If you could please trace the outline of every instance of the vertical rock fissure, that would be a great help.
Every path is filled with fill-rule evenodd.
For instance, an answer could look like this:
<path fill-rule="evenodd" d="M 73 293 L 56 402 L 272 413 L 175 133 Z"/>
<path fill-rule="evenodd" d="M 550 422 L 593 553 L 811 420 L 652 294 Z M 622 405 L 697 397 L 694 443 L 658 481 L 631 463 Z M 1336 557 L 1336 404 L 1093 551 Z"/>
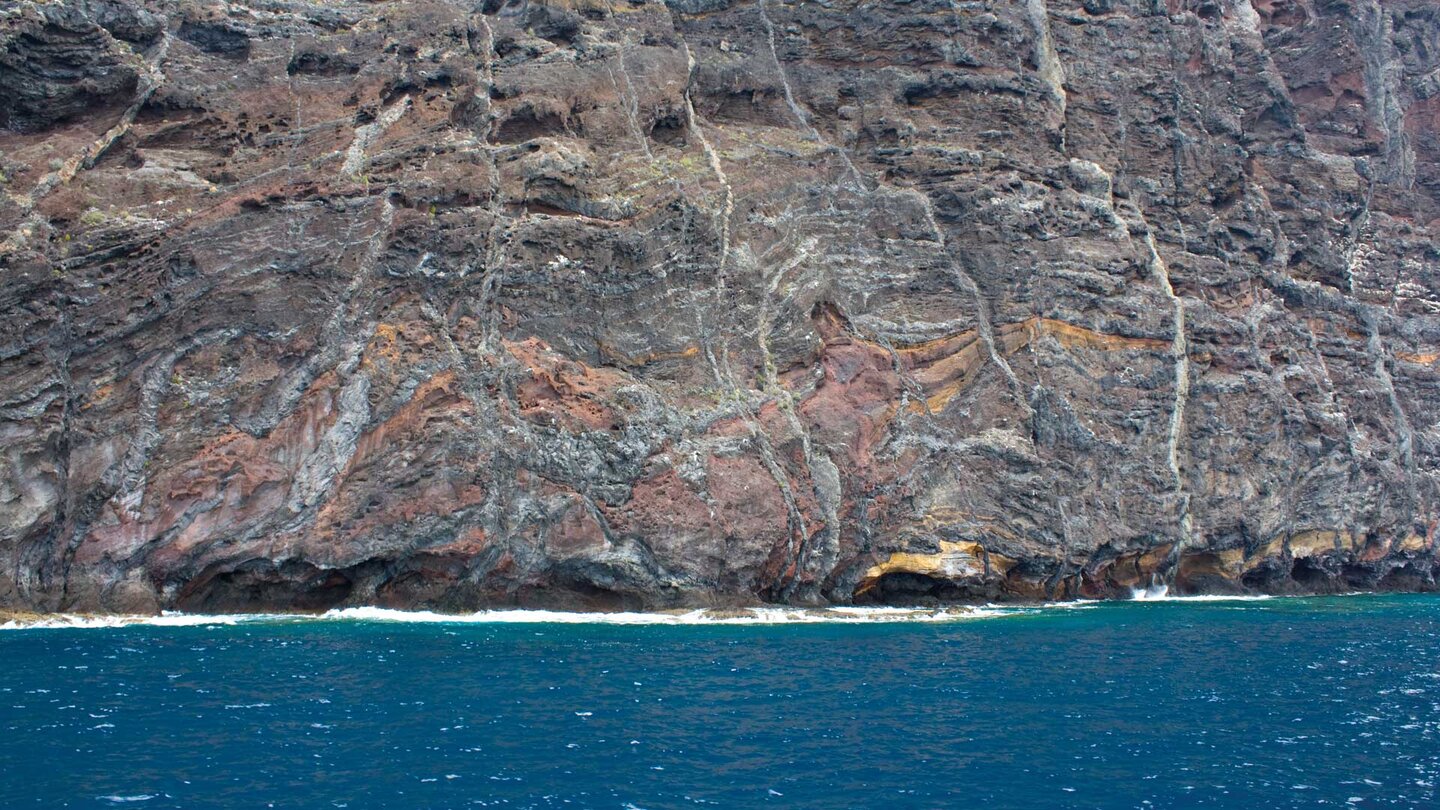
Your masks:
<path fill-rule="evenodd" d="M 821 510 L 824 525 L 817 533 L 816 541 L 829 551 L 838 535 L 839 483 L 838 471 L 829 457 L 822 452 L 817 454 L 810 433 L 795 411 L 793 393 L 780 384 L 769 345 L 768 335 L 772 327 L 770 303 L 778 293 L 780 282 L 785 275 L 805 262 L 818 245 L 818 238 L 812 236 L 799 246 L 794 257 L 779 266 L 771 273 L 765 294 L 762 298 L 757 328 L 757 342 L 762 354 L 765 387 L 770 390 L 791 429 L 799 439 L 804 463 L 814 497 Z M 795 574 L 787 585 L 783 595 L 788 598 L 793 595 L 802 575 L 808 568 L 816 547 L 807 531 L 802 537 L 794 559 Z"/>
<path fill-rule="evenodd" d="M 1068 97 L 1065 87 L 1066 77 L 1064 69 L 1055 48 L 1046 0 L 1026 0 L 1027 13 L 1035 34 L 1034 58 L 1039 76 L 1044 83 L 1055 107 L 1052 124 L 1058 134 L 1059 150 L 1062 154 L 1066 152 L 1066 127 L 1068 119 Z"/>
<path fill-rule="evenodd" d="M 778 55 L 775 27 L 768 11 L 767 4 L 768 0 L 758 0 L 757 7 L 766 31 L 771 60 L 782 85 L 782 92 L 788 107 L 802 127 L 806 130 L 809 137 L 839 155 L 857 189 L 863 191 L 864 185 L 862 176 L 847 152 L 842 148 L 829 142 L 814 125 L 809 116 L 796 101 L 787 72 Z"/>
<path fill-rule="evenodd" d="M 1071 160 L 1072 166 L 1083 165 L 1103 177 L 1107 190 L 1104 200 L 1108 214 L 1117 230 L 1117 236 L 1127 241 L 1142 258 L 1154 282 L 1171 306 L 1171 340 L 1169 350 L 1173 363 L 1173 391 L 1170 416 L 1166 436 L 1166 465 L 1171 478 L 1171 491 L 1177 501 L 1177 515 L 1181 536 L 1169 555 L 1171 577 L 1177 572 L 1180 555 L 1192 540 L 1193 524 L 1180 463 L 1180 444 L 1183 437 L 1185 415 L 1190 391 L 1189 352 L 1184 302 L 1176 293 L 1172 284 L 1168 266 L 1159 252 L 1153 229 L 1139 205 L 1127 205 L 1126 210 L 1134 214 L 1130 219 L 1121 216 L 1116 206 L 1113 175 L 1094 162 Z M 1133 237 L 1143 233 L 1143 253 Z M 1180 181 L 1177 159 L 1175 181 Z"/>
<path fill-rule="evenodd" d="M 1174 494 L 1177 498 L 1181 533 L 1178 543 L 1170 556 L 1176 564 L 1180 555 L 1191 540 L 1192 521 L 1180 463 L 1180 447 L 1190 386 L 1188 350 L 1184 303 L 1174 291 L 1167 266 L 1159 253 L 1152 229 L 1146 226 L 1144 241 L 1153 278 L 1172 305 L 1173 332 L 1170 350 L 1174 364 L 1174 393 L 1169 424 L 1167 447 L 1167 462 L 1172 478 Z M 1175 566 L 1171 566 L 1171 575 L 1175 574 Z"/>
<path fill-rule="evenodd" d="M 1168 558 L 1168 575 L 1172 586 L 1178 573 L 1180 560 L 1192 540 L 1193 525 L 1189 501 L 1180 464 L 1180 448 L 1190 387 L 1188 348 L 1184 303 L 1174 290 L 1168 266 L 1159 252 L 1154 229 L 1148 221 L 1142 208 L 1137 206 L 1136 210 L 1144 230 L 1144 242 L 1152 275 L 1172 307 L 1172 338 L 1170 350 L 1174 365 L 1173 384 L 1174 388 L 1167 440 L 1166 457 L 1177 505 L 1180 535 Z M 1173 27 L 1169 33 L 1171 71 L 1173 189 L 1170 206 L 1180 228 L 1182 253 L 1186 247 L 1181 197 L 1184 186 L 1184 154 L 1186 138 L 1182 125 L 1184 118 L 1181 60 L 1181 50 L 1174 41 L 1175 33 Z"/>
<path fill-rule="evenodd" d="M 1368 181 L 1361 211 L 1351 221 L 1344 257 L 1344 266 L 1346 291 L 1352 295 L 1355 291 L 1355 274 L 1363 267 L 1365 250 L 1364 233 L 1370 224 L 1375 186 L 1374 178 L 1372 176 Z"/>
<path fill-rule="evenodd" d="M 1405 70 L 1395 49 L 1392 18 L 1377 0 L 1358 0 L 1356 6 L 1359 15 L 1353 25 L 1353 34 L 1364 62 L 1363 74 L 1367 89 L 1367 111 L 1384 134 L 1384 181 L 1408 190 L 1414 188 L 1416 176 L 1416 156 L 1406 128 L 1406 114 L 1399 92 Z"/>
<path fill-rule="evenodd" d="M 506 260 L 512 229 L 506 226 L 504 187 L 502 183 L 497 146 L 491 143 L 495 122 L 495 117 L 491 98 L 496 85 L 495 72 L 497 58 L 493 29 L 487 17 L 481 14 L 479 21 L 484 31 L 484 49 L 481 60 L 485 107 L 484 124 L 479 135 L 480 147 L 485 153 L 489 163 L 491 187 L 487 206 L 491 221 L 487 231 L 484 264 L 482 272 L 479 308 L 482 314 L 481 345 L 488 354 L 495 355 L 499 352 L 500 315 L 497 301 L 499 290 L 503 283 L 503 265 Z"/>
<path fill-rule="evenodd" d="M 354 132 L 341 169 L 341 176 L 353 177 L 362 173 L 368 160 L 367 151 L 388 129 L 398 121 L 411 106 L 411 96 L 407 94 L 387 108 L 371 122 L 355 128 Z"/>
<path fill-rule="evenodd" d="M 627 123 L 639 147 L 648 158 L 654 160 L 654 155 L 639 121 L 639 97 L 625 61 L 625 50 L 629 43 L 628 37 L 616 46 L 616 60 L 620 69 L 620 75 L 624 81 L 624 89 L 621 88 L 613 70 L 609 70 L 612 82 L 615 86 L 626 114 Z M 678 190 L 679 181 L 672 176 L 672 182 Z"/>
<path fill-rule="evenodd" d="M 959 257 L 949 255 L 948 239 L 939 225 L 929 196 L 920 191 L 915 191 L 924 212 L 928 226 L 940 247 L 942 255 L 950 256 L 950 270 L 960 287 L 972 296 L 975 310 L 976 329 L 989 358 L 1001 372 L 1010 388 L 1015 402 L 1028 419 L 1032 413 L 1020 381 L 1008 361 L 999 350 L 995 339 L 987 301 L 975 280 L 964 268 Z"/>
<path fill-rule="evenodd" d="M 456 343 L 446 313 L 435 311 L 445 345 L 460 376 L 462 390 L 474 407 L 473 424 L 476 437 L 484 437 L 495 453 L 490 463 L 492 482 L 478 511 L 485 531 L 494 540 L 494 547 L 518 559 L 528 558 L 524 548 L 514 543 L 518 528 L 527 518 L 526 509 L 514 510 L 520 463 L 510 438 L 514 432 L 524 433 L 523 443 L 532 442 L 529 429 L 498 401 L 508 393 L 502 338 L 499 294 L 504 282 L 504 268 L 517 222 L 505 213 L 506 201 L 499 156 L 504 148 L 492 141 L 497 118 L 494 108 L 498 59 L 493 27 L 484 9 L 477 8 L 473 15 L 483 32 L 483 45 L 478 56 L 482 82 L 477 85 L 471 98 L 484 103 L 482 123 L 475 135 L 489 170 L 489 186 L 486 210 L 490 220 L 486 233 L 479 293 L 474 309 L 480 326 L 476 349 L 482 358 L 489 358 L 485 368 L 478 370 L 470 355 Z M 483 569 L 471 569 L 467 576 L 476 581 L 502 557 L 499 552 L 482 557 Z M 484 392 L 492 384 L 496 392 L 494 400 Z"/>
<path fill-rule="evenodd" d="M 793 562 L 808 535 L 808 528 L 796 501 L 788 477 L 778 463 L 772 445 L 754 418 L 748 398 L 742 391 L 730 372 L 727 362 L 723 365 L 715 355 L 711 342 L 702 334 L 703 353 L 719 388 L 728 388 L 738 401 L 738 409 L 763 465 L 780 490 L 787 512 L 789 546 L 788 555 Z M 724 298 L 731 246 L 731 232 L 734 203 L 734 193 L 717 152 L 705 134 L 694 107 L 691 91 L 697 64 L 687 42 L 681 40 L 686 55 L 688 74 L 683 96 L 688 129 L 694 132 L 711 170 L 722 188 L 722 204 L 719 212 L 720 251 L 717 263 L 717 302 Z M 787 571 L 781 570 L 780 577 L 785 577 Z"/>
<path fill-rule="evenodd" d="M 1414 454 L 1414 433 L 1411 423 L 1395 388 L 1393 378 L 1386 362 L 1387 355 L 1379 331 L 1378 317 L 1373 313 L 1368 313 L 1364 320 L 1368 333 L 1366 347 L 1373 360 L 1374 372 L 1389 403 L 1396 426 L 1399 454 L 1406 473 L 1407 491 L 1412 511 L 1417 506 L 1416 465 Z"/>
<path fill-rule="evenodd" d="M 1063 584 L 1069 573 L 1071 552 L 1073 544 L 1070 528 L 1070 520 L 1068 512 L 1069 496 L 1058 498 L 1058 510 L 1060 518 L 1061 538 L 1062 544 L 1060 560 L 1055 573 L 1050 577 L 1046 584 L 1046 598 L 1053 599 L 1064 598 L 1055 593 L 1055 589 Z"/>
<path fill-rule="evenodd" d="M 718 261 L 717 278 L 723 294 L 731 239 L 731 220 L 733 215 L 734 199 L 733 190 L 716 151 L 706 136 L 696 113 L 691 94 L 696 62 L 688 44 L 683 43 L 689 72 L 683 96 L 685 104 L 688 129 L 694 132 L 710 167 L 722 189 L 723 199 L 719 217 L 721 243 Z"/>
<path fill-rule="evenodd" d="M 530 469 L 547 478 L 550 474 L 533 463 L 537 453 L 543 456 L 545 440 L 527 420 L 518 416 L 521 410 L 515 391 L 517 361 L 503 345 L 500 297 L 515 231 L 530 217 L 527 212 L 509 216 L 500 160 L 508 147 L 493 141 L 497 119 L 493 104 L 499 60 L 493 27 L 483 10 L 473 15 L 483 33 L 479 64 L 482 82 L 474 89 L 473 100 L 484 102 L 484 115 L 475 136 L 489 168 L 489 193 L 486 208 L 490 221 L 486 235 L 479 294 L 474 309 L 481 323 L 475 352 L 464 351 L 456 341 L 447 315 L 427 302 L 424 308 L 429 319 L 436 323 L 467 400 L 473 405 L 473 434 L 496 454 L 489 461 L 492 484 L 478 510 L 479 520 L 495 547 L 517 558 L 519 568 L 530 569 L 546 561 L 519 539 L 522 526 L 537 516 L 538 502 L 524 498 L 518 491 L 520 470 Z M 599 511 L 582 483 L 567 478 L 562 483 L 574 487 L 589 509 Z M 471 570 L 466 577 L 478 579 L 501 559 L 498 553 L 483 556 L 485 568 Z M 608 522 L 596 520 L 608 542 L 612 540 Z M 483 365 L 471 361 L 476 352 L 484 361 Z M 494 398 L 486 394 L 487 388 L 494 389 Z"/>

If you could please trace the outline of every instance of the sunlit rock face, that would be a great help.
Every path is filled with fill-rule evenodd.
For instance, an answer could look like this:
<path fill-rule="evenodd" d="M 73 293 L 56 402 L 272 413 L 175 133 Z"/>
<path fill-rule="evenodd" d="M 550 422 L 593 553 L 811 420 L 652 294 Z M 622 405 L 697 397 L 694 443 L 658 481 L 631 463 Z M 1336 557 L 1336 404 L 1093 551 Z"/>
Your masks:
<path fill-rule="evenodd" d="M 1312 591 L 1434 588 L 1440 431 L 1440 12 L 1431 0 L 1052 0 L 390 2 L 23 0 L 0 9 L 0 461 L 0 606 L 53 610 L 310 610 L 361 604 L 458 610 L 501 605 L 608 608 L 772 602 L 916 602 L 1113 596 L 1162 582 L 1174 591 Z"/>

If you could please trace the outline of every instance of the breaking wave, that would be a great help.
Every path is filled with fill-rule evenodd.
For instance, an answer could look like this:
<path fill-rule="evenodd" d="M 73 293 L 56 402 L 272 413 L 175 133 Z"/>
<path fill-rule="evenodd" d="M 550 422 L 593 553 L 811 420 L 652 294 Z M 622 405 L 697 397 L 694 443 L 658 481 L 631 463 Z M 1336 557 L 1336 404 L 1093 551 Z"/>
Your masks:
<path fill-rule="evenodd" d="M 318 615 L 294 614 L 249 614 L 215 615 L 165 613 L 158 616 L 123 615 L 107 616 L 59 614 L 0 622 L 0 630 L 47 629 L 96 629 L 138 626 L 180 627 L 185 626 L 228 626 L 257 623 L 370 622 L 476 624 L 710 625 L 771 625 L 837 623 L 947 622 L 1036 613 L 1043 606 L 996 606 L 925 608 L 871 607 L 838 607 L 812 609 L 772 607 L 711 609 L 651 612 L 577 612 L 520 609 L 488 610 L 467 614 L 458 614 L 365 607 L 334 609 Z M 1058 604 L 1052 607 L 1076 607 L 1080 606 Z"/>
<path fill-rule="evenodd" d="M 938 623 L 1032 615 L 1057 610 L 1077 610 L 1124 603 L 1120 601 L 1080 600 L 1027 605 L 996 605 L 932 607 L 871 607 L 839 606 L 823 608 L 770 607 L 697 609 L 649 612 L 579 612 L 527 609 L 501 609 L 459 614 L 367 607 L 339 608 L 319 614 L 264 613 L 211 615 L 167 612 L 157 616 L 52 614 L 0 622 L 0 630 L 53 629 L 103 629 L 135 626 L 178 627 L 228 626 L 259 623 L 375 622 L 431 624 L 553 624 L 642 626 L 647 625 L 790 625 L 815 624 Z M 1171 595 L 1164 585 L 1133 589 L 1129 601 L 1188 603 L 1223 602 L 1250 602 L 1307 597 L 1265 595 Z M 1333 596 L 1362 596 L 1358 593 Z"/>
<path fill-rule="evenodd" d="M 35 619 L 13 619 L 0 623 L 0 630 L 41 629 L 104 629 L 139 625 L 171 627 L 216 625 L 221 626 L 233 625 L 246 621 L 260 621 L 284 617 L 272 614 L 213 615 L 176 613 L 170 612 L 156 616 L 140 615 L 107 615 L 47 614 Z"/>
<path fill-rule="evenodd" d="M 1167 592 L 1156 593 L 1137 590 L 1131 594 L 1130 601 L 1159 602 L 1226 602 L 1249 601 L 1265 601 L 1281 598 L 1307 598 L 1304 596 L 1289 597 L 1270 595 L 1218 595 L 1212 594 L 1190 595 L 1172 595 Z"/>
<path fill-rule="evenodd" d="M 447 614 L 424 611 L 407 611 L 368 607 L 337 609 L 321 615 L 319 619 L 340 620 L 459 623 L 538 623 L 638 625 L 710 625 L 907 622 L 939 622 L 992 617 L 1035 611 L 1023 608 L 984 606 L 980 607 L 915 608 L 869 607 L 835 607 L 818 609 L 766 607 L 760 608 L 707 609 L 659 612 L 620 612 L 610 613 L 537 610 L 490 610 L 469 614 Z"/>
<path fill-rule="evenodd" d="M 1154 583 L 1142 588 L 1131 588 L 1129 601 L 1156 602 L 1219 602 L 1242 601 L 1262 601 L 1280 598 L 1273 595 L 1259 594 L 1250 595 L 1220 594 L 1175 595 L 1170 593 L 1168 585 L 1161 583 Z"/>

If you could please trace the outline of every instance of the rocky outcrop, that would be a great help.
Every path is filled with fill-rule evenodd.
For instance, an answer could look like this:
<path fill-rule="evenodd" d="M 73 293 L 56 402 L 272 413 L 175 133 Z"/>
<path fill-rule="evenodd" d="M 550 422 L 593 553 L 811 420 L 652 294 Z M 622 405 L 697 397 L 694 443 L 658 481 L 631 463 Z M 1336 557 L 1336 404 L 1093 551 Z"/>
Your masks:
<path fill-rule="evenodd" d="M 1155 581 L 1182 591 L 1294 591 L 1435 588 L 1440 396 L 1440 10 L 1426 0 L 950 0 L 869 3 L 765 0 L 416 0 L 412 2 L 21 0 L 0 13 L 0 608 L 52 610 L 310 610 L 338 605 L 648 607 L 696 604 L 954 601 L 1118 596 Z"/>

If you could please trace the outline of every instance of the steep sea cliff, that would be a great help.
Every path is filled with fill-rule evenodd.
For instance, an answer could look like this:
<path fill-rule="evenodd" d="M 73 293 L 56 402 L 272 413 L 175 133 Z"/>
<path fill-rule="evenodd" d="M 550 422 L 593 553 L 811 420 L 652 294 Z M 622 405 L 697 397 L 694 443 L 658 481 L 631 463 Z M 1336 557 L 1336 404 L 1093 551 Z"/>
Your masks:
<path fill-rule="evenodd" d="M 307 610 L 363 605 L 460 610 L 509 605 L 602 609 L 745 604 L 1039 600 L 1115 596 L 1160 581 L 1178 593 L 1434 589 L 1440 440 L 1440 9 L 1427 0 L 1056 0 L 386 2 L 23 0 L 0 8 L 0 609 L 121 612 Z"/>

